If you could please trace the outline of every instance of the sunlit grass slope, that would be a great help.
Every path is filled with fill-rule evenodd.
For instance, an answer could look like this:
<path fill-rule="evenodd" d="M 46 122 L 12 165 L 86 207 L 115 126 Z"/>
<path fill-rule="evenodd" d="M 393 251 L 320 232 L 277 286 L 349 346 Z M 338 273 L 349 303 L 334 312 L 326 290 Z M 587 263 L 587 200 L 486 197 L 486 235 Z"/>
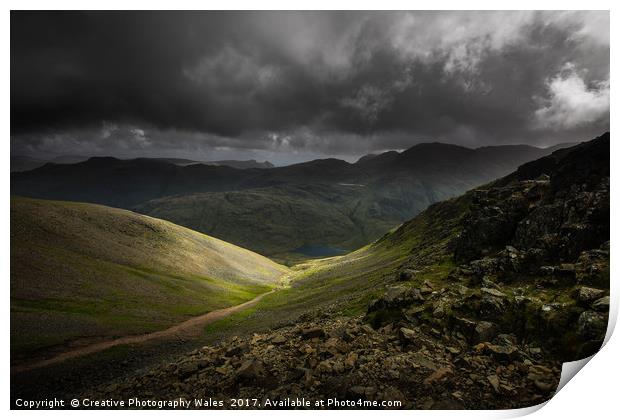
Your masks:
<path fill-rule="evenodd" d="M 11 344 L 13 357 L 25 357 L 36 351 L 77 339 L 140 333 L 160 329 L 195 315 L 238 304 L 273 288 L 288 269 L 260 255 L 228 243 L 168 222 L 127 211 L 93 204 L 11 198 Z"/>
<path fill-rule="evenodd" d="M 222 336 L 271 328 L 275 325 L 289 322 L 309 311 L 321 311 L 321 308 L 330 307 L 343 315 L 356 315 L 364 313 L 369 302 L 382 294 L 388 284 L 393 284 L 401 268 L 415 261 L 417 268 L 421 270 L 416 278 L 436 282 L 444 278 L 454 268 L 450 243 L 460 230 L 463 215 L 468 211 L 472 195 L 468 193 L 460 197 L 435 204 L 411 220 L 394 229 L 375 242 L 347 255 L 303 262 L 292 267 L 291 272 L 282 279 L 287 286 L 264 298 L 255 306 L 206 327 L 207 336 L 214 340 Z"/>

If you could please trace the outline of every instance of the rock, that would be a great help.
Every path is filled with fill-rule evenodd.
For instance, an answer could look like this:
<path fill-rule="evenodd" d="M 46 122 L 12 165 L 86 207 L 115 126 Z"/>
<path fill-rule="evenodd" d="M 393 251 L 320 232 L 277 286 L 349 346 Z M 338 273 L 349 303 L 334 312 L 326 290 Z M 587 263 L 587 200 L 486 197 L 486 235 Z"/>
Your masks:
<path fill-rule="evenodd" d="M 499 385 L 500 387 L 499 379 L 497 375 L 488 375 L 487 378 L 489 382 L 492 386 L 494 388 L 495 392 L 499 393 Z"/>
<path fill-rule="evenodd" d="M 308 339 L 315 338 L 324 337 L 325 333 L 323 329 L 319 327 L 312 327 L 302 330 L 301 334 L 304 339 Z"/>
<path fill-rule="evenodd" d="M 238 369 L 236 373 L 239 378 L 246 379 L 258 379 L 266 377 L 266 371 L 262 363 L 253 359 L 251 359 L 243 362 L 239 369 Z"/>
<path fill-rule="evenodd" d="M 406 328 L 402 327 L 401 329 L 400 327 L 399 333 L 401 340 L 407 342 L 413 342 L 416 336 L 416 332 L 413 330 Z"/>
<path fill-rule="evenodd" d="M 480 316 L 492 319 L 496 319 L 503 316 L 506 311 L 507 300 L 503 297 L 495 296 L 489 293 L 484 293 L 481 298 L 480 303 L 479 312 Z"/>
<path fill-rule="evenodd" d="M 535 386 L 541 391 L 546 393 L 554 389 L 554 383 L 544 382 L 540 380 L 535 380 L 537 381 L 534 381 Z"/>
<path fill-rule="evenodd" d="M 245 353 L 249 350 L 249 346 L 246 342 L 242 344 L 229 348 L 225 353 L 225 357 L 230 357 L 238 355 Z"/>
<path fill-rule="evenodd" d="M 596 310 L 596 311 L 605 312 L 609 311 L 610 303 L 610 298 L 608 295 L 597 300 L 592 304 L 592 308 Z"/>
<path fill-rule="evenodd" d="M 365 397 L 369 400 L 373 398 L 376 394 L 377 391 L 376 387 L 372 386 L 367 386 L 365 389 L 365 394 L 364 392 Z"/>
<path fill-rule="evenodd" d="M 475 330 L 477 326 L 476 322 L 470 319 L 461 317 L 454 317 L 454 323 L 455 329 L 465 336 L 469 341 L 475 341 Z"/>
<path fill-rule="evenodd" d="M 215 371 L 218 373 L 222 375 L 227 375 L 232 372 L 230 366 L 220 366 L 215 369 Z"/>
<path fill-rule="evenodd" d="M 605 294 L 604 290 L 583 286 L 578 289 L 577 294 L 577 300 L 581 303 L 589 304 L 593 302 L 601 297 Z"/>
<path fill-rule="evenodd" d="M 186 363 L 181 365 L 178 369 L 179 376 L 184 377 L 190 376 L 191 375 L 197 372 L 200 368 L 198 362 L 188 362 Z"/>
<path fill-rule="evenodd" d="M 486 321 L 480 321 L 475 327 L 475 337 L 476 341 L 481 342 L 490 341 L 494 338 L 498 331 L 497 327 L 494 323 Z"/>
<path fill-rule="evenodd" d="M 424 384 L 429 385 L 435 382 L 439 381 L 448 376 L 453 374 L 453 371 L 451 367 L 447 366 L 443 367 L 441 367 L 434 372 L 430 375 L 424 380 Z"/>
<path fill-rule="evenodd" d="M 375 333 L 375 331 L 370 325 L 366 324 L 364 324 L 363 326 L 362 324 L 361 330 L 366 334 L 367 334 L 371 335 Z"/>
<path fill-rule="evenodd" d="M 506 294 L 496 289 L 486 288 L 482 287 L 481 290 L 484 293 L 486 293 L 495 297 L 497 297 L 501 298 L 506 297 Z"/>
<path fill-rule="evenodd" d="M 418 314 L 419 314 L 425 311 L 425 307 L 423 306 L 416 306 L 408 308 L 404 311 L 403 312 L 404 317 L 411 322 L 414 322 L 418 320 Z"/>
<path fill-rule="evenodd" d="M 349 368 L 350 369 L 354 368 L 359 357 L 357 353 L 352 352 L 348 354 L 345 360 L 345 367 Z"/>
<path fill-rule="evenodd" d="M 604 338 L 607 327 L 607 314 L 587 310 L 583 312 L 579 317 L 577 323 L 577 333 L 581 336 L 587 339 L 596 339 L 601 340 Z"/>
<path fill-rule="evenodd" d="M 486 257 L 482 259 L 476 260 L 470 262 L 469 266 L 473 273 L 479 277 L 487 275 L 492 275 L 497 273 L 499 266 L 497 258 Z"/>
<path fill-rule="evenodd" d="M 369 305 L 368 312 L 372 312 L 389 309 L 397 309 L 405 307 L 414 302 L 424 300 L 419 289 L 402 286 L 393 286 L 388 288 L 382 297 L 374 301 Z"/>
<path fill-rule="evenodd" d="M 519 354 L 518 349 L 515 345 L 507 344 L 497 345 L 486 342 L 485 343 L 481 343 L 475 346 L 475 350 L 478 352 L 483 352 L 489 354 L 493 356 L 499 360 L 513 360 L 517 358 Z"/>
<path fill-rule="evenodd" d="M 413 279 L 415 275 L 416 272 L 414 270 L 410 269 L 405 269 L 399 273 L 399 280 L 402 281 L 409 281 Z"/>
<path fill-rule="evenodd" d="M 527 379 L 534 381 L 548 381 L 554 374 L 552 370 L 544 366 L 540 365 L 532 365 L 528 367 L 528 374 Z"/>
<path fill-rule="evenodd" d="M 308 370 L 303 368 L 297 367 L 292 369 L 287 377 L 287 380 L 292 381 L 297 381 L 305 377 Z"/>
<path fill-rule="evenodd" d="M 433 292 L 433 289 L 425 285 L 423 285 L 420 289 L 420 293 L 424 295 L 425 295 L 429 294 Z"/>
<path fill-rule="evenodd" d="M 435 302 L 433 306 L 433 316 L 436 318 L 442 318 L 446 315 L 446 311 L 451 305 L 451 303 L 447 301 L 442 299 L 442 300 Z"/>
<path fill-rule="evenodd" d="M 422 354 L 421 355 L 421 351 L 416 353 L 409 357 L 413 363 L 414 367 L 419 367 L 421 366 L 427 369 L 435 371 L 437 368 L 436 364 L 426 356 Z"/>
<path fill-rule="evenodd" d="M 328 352 L 332 354 L 332 355 L 336 355 L 348 352 L 349 346 L 342 341 L 336 337 L 331 337 L 326 341 L 325 346 Z"/>
<path fill-rule="evenodd" d="M 320 373 L 330 373 L 334 370 L 332 364 L 333 363 L 329 360 L 324 360 L 326 361 L 321 361 L 316 368 L 316 370 Z"/>
<path fill-rule="evenodd" d="M 365 387 L 361 386 L 354 386 L 349 389 L 349 391 L 350 393 L 356 396 L 360 397 L 365 395 Z"/>
<path fill-rule="evenodd" d="M 539 274 L 543 275 L 544 276 L 551 276 L 553 275 L 555 271 L 555 267 L 553 266 L 541 266 L 539 269 Z"/>
<path fill-rule="evenodd" d="M 595 250 L 585 251 L 581 253 L 575 265 L 576 269 L 576 277 L 577 283 L 603 288 L 609 287 L 610 270 L 609 263 L 609 254 L 608 250 L 596 249 Z"/>
<path fill-rule="evenodd" d="M 567 278 L 574 279 L 576 270 L 574 264 L 561 264 L 557 270 L 555 271 L 561 276 Z"/>
<path fill-rule="evenodd" d="M 467 295 L 469 292 L 470 291 L 469 288 L 461 284 L 458 284 L 457 287 L 457 291 L 463 296 Z"/>
<path fill-rule="evenodd" d="M 402 312 L 415 302 L 419 302 L 424 300 L 419 289 L 401 285 L 389 287 L 381 298 L 377 299 L 369 304 L 366 316 L 366 320 L 376 328 L 386 324 L 400 321 L 404 316 Z"/>
<path fill-rule="evenodd" d="M 288 340 L 282 335 L 276 335 L 271 341 L 271 343 L 278 345 L 280 345 L 286 343 Z"/>

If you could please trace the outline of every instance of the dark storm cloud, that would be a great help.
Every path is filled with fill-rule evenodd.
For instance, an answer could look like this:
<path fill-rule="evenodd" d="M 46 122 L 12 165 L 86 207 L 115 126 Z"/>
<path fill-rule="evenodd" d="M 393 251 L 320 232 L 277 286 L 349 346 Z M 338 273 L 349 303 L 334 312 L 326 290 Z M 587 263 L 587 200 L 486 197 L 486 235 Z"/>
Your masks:
<path fill-rule="evenodd" d="M 438 140 L 471 145 L 502 143 L 544 144 L 582 139 L 598 134 L 609 127 L 609 18 L 607 12 L 414 12 L 87 12 L 13 12 L 11 16 L 11 110 L 12 150 L 22 153 L 84 151 L 88 153 L 176 153 L 180 150 L 210 154 L 215 150 L 273 150 L 286 154 L 301 153 L 357 155 L 369 150 L 407 147 L 418 141 Z"/>

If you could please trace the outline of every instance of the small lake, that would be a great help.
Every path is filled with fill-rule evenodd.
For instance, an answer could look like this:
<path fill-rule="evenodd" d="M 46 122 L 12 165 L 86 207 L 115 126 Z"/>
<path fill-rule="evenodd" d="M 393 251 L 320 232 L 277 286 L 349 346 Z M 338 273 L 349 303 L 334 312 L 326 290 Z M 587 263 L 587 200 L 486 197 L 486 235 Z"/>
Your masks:
<path fill-rule="evenodd" d="M 328 257 L 346 254 L 349 251 L 342 249 L 336 248 L 324 245 L 305 245 L 294 250 L 294 252 L 302 254 L 311 257 Z"/>

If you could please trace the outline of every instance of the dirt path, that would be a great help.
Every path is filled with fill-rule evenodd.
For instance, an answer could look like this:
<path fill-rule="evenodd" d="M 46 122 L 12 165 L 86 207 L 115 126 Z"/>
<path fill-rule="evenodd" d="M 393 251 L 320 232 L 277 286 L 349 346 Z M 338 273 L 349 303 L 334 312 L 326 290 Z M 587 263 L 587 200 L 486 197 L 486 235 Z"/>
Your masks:
<path fill-rule="evenodd" d="M 11 373 L 17 373 L 48 366 L 71 359 L 99 352 L 118 345 L 135 344 L 157 339 L 161 340 L 170 339 L 195 337 L 201 333 L 203 327 L 241 310 L 251 307 L 258 303 L 263 297 L 275 291 L 276 289 L 257 296 L 251 300 L 238 305 L 213 311 L 190 319 L 167 329 L 146 334 L 123 337 L 96 343 L 75 349 L 60 353 L 50 358 L 11 367 Z"/>

